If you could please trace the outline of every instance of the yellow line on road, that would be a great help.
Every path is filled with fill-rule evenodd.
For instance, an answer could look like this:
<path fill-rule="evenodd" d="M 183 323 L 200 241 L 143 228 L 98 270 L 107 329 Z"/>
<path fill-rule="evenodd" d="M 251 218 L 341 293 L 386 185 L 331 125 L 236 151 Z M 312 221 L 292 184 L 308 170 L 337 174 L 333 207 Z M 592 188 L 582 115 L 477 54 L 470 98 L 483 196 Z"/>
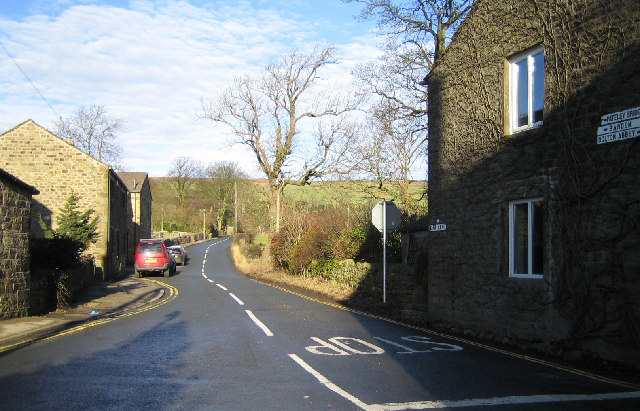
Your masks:
<path fill-rule="evenodd" d="M 177 288 L 173 286 L 157 280 L 151 279 L 142 279 L 146 281 L 152 281 L 168 290 L 168 295 L 164 298 L 160 298 L 152 303 L 143 305 L 132 311 L 118 313 L 111 316 L 90 320 L 77 326 L 62 330 L 52 335 L 43 338 L 37 337 L 26 339 L 10 345 L 0 347 L 0 353 L 14 349 L 39 341 L 47 341 L 62 336 L 71 334 L 93 327 L 111 322 L 118 319 L 131 316 L 154 309 L 171 301 L 177 297 L 179 292 Z"/>

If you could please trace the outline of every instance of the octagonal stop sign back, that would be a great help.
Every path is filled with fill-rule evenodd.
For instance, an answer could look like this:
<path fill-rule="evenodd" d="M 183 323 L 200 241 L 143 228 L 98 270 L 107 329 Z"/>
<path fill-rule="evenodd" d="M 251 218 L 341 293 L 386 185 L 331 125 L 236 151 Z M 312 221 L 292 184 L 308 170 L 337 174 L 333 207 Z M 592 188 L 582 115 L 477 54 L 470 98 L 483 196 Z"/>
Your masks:
<path fill-rule="evenodd" d="M 401 221 L 401 213 L 393 201 L 380 201 L 372 210 L 372 224 L 381 232 L 386 229 L 386 231 L 393 231 L 398 227 Z M 386 215 L 386 221 L 383 219 Z"/>

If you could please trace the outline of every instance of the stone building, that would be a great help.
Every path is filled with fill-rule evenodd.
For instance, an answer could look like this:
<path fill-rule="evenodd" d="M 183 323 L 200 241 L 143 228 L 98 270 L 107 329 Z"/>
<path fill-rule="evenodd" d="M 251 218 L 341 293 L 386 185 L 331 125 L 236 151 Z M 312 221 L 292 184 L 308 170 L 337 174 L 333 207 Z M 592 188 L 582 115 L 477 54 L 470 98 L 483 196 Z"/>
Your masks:
<path fill-rule="evenodd" d="M 636 0 L 507 0 L 503 1 L 479 0 L 426 80 L 429 94 L 429 171 L 428 312 L 431 320 L 480 337 L 501 342 L 523 344 L 571 357 L 592 355 L 629 364 L 640 364 L 640 129 L 640 9 Z"/>
<path fill-rule="evenodd" d="M 37 187 L 40 193 L 32 208 L 31 233 L 36 238 L 42 237 L 43 233 L 39 223 L 40 218 L 54 228 L 57 215 L 72 193 L 79 197 L 78 205 L 80 210 L 93 209 L 99 220 L 98 230 L 100 236 L 97 242 L 88 248 L 87 253 L 95 256 L 96 273 L 95 280 L 106 280 L 118 277 L 124 269 L 128 238 L 127 231 L 129 222 L 127 189 L 116 173 L 107 165 L 102 163 L 51 133 L 31 120 L 27 121 L 0 135 L 0 167 L 11 173 L 30 185 Z"/>
<path fill-rule="evenodd" d="M 151 238 L 151 232 L 152 198 L 150 186 L 147 173 L 141 172 L 119 172 L 118 174 L 128 189 L 130 201 L 130 226 L 128 232 L 128 240 L 127 263 L 133 264 L 135 248 L 141 238 Z"/>
<path fill-rule="evenodd" d="M 29 303 L 30 269 L 29 249 L 30 215 L 32 196 L 39 193 L 35 188 L 28 185 L 0 168 L 0 319 L 25 316 L 28 314 Z"/>

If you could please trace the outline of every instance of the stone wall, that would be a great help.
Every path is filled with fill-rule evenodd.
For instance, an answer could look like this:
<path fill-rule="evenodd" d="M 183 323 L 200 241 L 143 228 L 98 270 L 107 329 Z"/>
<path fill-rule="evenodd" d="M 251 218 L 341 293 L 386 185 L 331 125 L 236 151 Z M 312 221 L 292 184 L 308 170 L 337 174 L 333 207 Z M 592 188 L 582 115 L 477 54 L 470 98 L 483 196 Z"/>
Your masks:
<path fill-rule="evenodd" d="M 385 305 L 386 309 L 390 309 L 413 318 L 419 316 L 418 312 L 422 306 L 421 302 L 414 301 L 414 294 L 420 289 L 419 284 L 420 273 L 420 266 L 409 266 L 402 264 L 387 264 L 386 283 L 383 290 L 383 269 L 382 264 L 377 263 L 372 265 L 372 269 L 366 275 L 358 285 L 357 295 L 365 296 L 371 301 L 382 304 L 383 300 L 383 294 L 386 294 L 386 300 Z M 417 256 L 418 261 L 421 256 Z"/>
<path fill-rule="evenodd" d="M 150 238 L 154 238 L 163 239 L 166 243 L 171 245 L 175 244 L 178 245 L 180 244 L 184 245 L 200 241 L 205 240 L 205 237 L 203 233 L 197 233 L 175 232 L 153 232 Z M 212 238 L 210 234 L 206 238 Z"/>
<path fill-rule="evenodd" d="M 30 281 L 29 256 L 29 237 L 31 198 L 34 189 L 26 187 L 8 176 L 4 172 L 0 172 L 0 318 L 8 318 L 25 316 L 28 314 Z"/>
<path fill-rule="evenodd" d="M 447 226 L 445 231 L 430 232 L 428 247 L 428 308 L 430 319 L 468 333 L 502 342 L 525 342 L 552 351 L 560 347 L 624 362 L 640 359 L 640 276 L 640 181 L 640 138 L 597 145 L 597 132 L 601 116 L 640 105 L 640 9 L 634 0 L 564 0 L 557 2 L 511 0 L 500 2 L 478 0 L 473 12 L 461 26 L 446 53 L 429 76 L 430 137 L 429 148 L 429 207 L 430 225 L 439 221 Z M 508 58 L 540 44 L 545 48 L 545 99 L 543 126 L 510 136 L 508 129 Z M 509 278 L 509 201 L 542 196 L 544 204 L 544 279 Z"/>
<path fill-rule="evenodd" d="M 100 279 L 96 279 L 96 272 L 93 261 L 88 261 L 80 265 L 69 269 L 62 273 L 53 273 L 51 269 L 39 268 L 35 268 L 31 270 L 29 297 L 29 308 L 28 315 L 33 316 L 46 314 L 57 309 L 67 303 L 73 302 L 83 288 L 95 281 Z M 64 291 L 58 291 L 58 285 L 54 283 L 54 279 L 60 277 Z"/>
<path fill-rule="evenodd" d="M 123 243 L 120 220 L 127 218 L 119 215 L 124 209 L 121 204 L 126 202 L 127 191 L 107 165 L 96 160 L 32 121 L 29 120 L 0 135 L 0 166 L 28 184 L 37 188 L 41 194 L 35 197 L 32 211 L 31 232 L 36 238 L 43 235 L 39 223 L 40 218 L 55 229 L 57 215 L 72 192 L 79 197 L 78 206 L 80 210 L 93 209 L 99 218 L 98 230 L 101 235 L 97 242 L 86 251 L 95 257 L 96 267 L 100 274 L 100 279 L 104 280 L 117 277 L 120 273 L 119 269 L 121 265 L 116 256 L 108 257 L 109 245 L 126 245 L 126 239 Z M 111 228 L 115 231 L 110 232 L 110 222 L 114 222 Z"/>

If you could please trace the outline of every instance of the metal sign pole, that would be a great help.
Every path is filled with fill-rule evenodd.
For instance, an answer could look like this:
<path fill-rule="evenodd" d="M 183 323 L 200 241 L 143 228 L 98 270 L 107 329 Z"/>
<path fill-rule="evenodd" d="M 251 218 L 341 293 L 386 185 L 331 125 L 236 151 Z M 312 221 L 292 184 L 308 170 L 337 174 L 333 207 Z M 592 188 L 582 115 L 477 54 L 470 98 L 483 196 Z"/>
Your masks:
<path fill-rule="evenodd" d="M 394 231 L 399 225 L 401 221 L 401 212 L 392 201 L 380 201 L 372 210 L 372 223 L 383 235 L 383 302 L 386 303 L 386 272 L 387 270 L 386 265 L 387 231 Z"/>
<path fill-rule="evenodd" d="M 383 303 L 386 303 L 386 253 L 387 231 L 387 225 L 386 212 L 387 204 L 385 200 L 383 207 L 383 264 Z"/>

